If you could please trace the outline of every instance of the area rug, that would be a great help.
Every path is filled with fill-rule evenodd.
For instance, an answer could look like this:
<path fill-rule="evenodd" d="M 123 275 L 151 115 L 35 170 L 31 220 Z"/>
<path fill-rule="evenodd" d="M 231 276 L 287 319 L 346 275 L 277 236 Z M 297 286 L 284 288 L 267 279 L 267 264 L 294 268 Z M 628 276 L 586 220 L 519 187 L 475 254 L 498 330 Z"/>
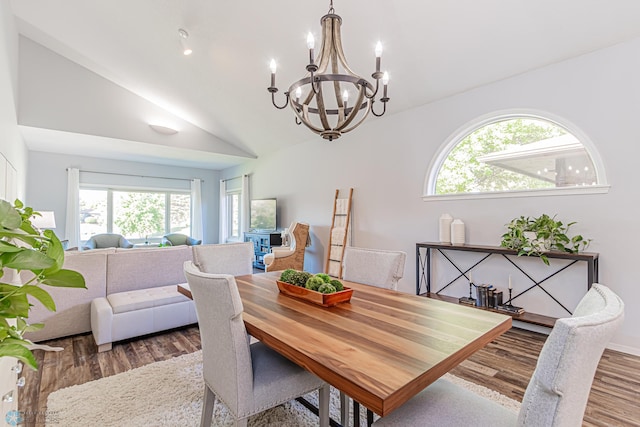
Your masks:
<path fill-rule="evenodd" d="M 202 377 L 202 353 L 200 351 L 164 361 L 154 363 L 119 374 L 59 390 L 49 394 L 47 410 L 47 427 L 121 426 L 168 427 L 199 426 L 204 388 Z M 293 401 L 249 418 L 248 426 L 309 427 L 318 426 L 318 418 L 298 402 Z M 489 398 L 515 411 L 519 409 L 520 403 L 489 389 L 447 374 L 447 379 Z M 212 427 L 233 426 L 233 421 L 224 405 L 216 400 Z M 331 387 L 330 413 L 332 418 L 339 421 L 339 392 Z M 317 403 L 317 393 L 311 393 L 305 397 L 312 403 Z M 364 412 L 361 421 L 365 424 Z"/>

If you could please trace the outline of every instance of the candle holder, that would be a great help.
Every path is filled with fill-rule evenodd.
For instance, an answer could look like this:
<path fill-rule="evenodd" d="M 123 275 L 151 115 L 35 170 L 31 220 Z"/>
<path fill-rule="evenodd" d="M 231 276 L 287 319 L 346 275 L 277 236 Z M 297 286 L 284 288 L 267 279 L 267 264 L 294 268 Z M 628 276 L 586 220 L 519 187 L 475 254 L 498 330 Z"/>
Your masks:
<path fill-rule="evenodd" d="M 509 297 L 507 301 L 504 305 L 498 305 L 497 310 L 513 315 L 514 314 L 521 314 L 525 312 L 524 308 L 512 305 L 512 287 L 508 288 L 509 293 Z"/>
<path fill-rule="evenodd" d="M 474 285 L 473 282 L 469 281 L 469 296 L 467 297 L 463 297 L 459 298 L 459 303 L 467 305 L 474 306 L 476 305 L 476 300 L 477 299 L 473 298 L 472 291 L 472 289 Z"/>

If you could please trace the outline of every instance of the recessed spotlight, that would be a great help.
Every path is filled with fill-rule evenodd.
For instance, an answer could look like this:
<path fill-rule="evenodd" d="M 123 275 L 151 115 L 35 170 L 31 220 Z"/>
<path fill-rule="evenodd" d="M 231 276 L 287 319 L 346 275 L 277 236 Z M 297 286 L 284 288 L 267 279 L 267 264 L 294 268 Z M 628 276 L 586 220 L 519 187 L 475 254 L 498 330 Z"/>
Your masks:
<path fill-rule="evenodd" d="M 187 40 L 189 37 L 189 35 L 187 31 L 181 28 L 178 31 L 178 33 L 180 38 L 180 42 L 184 56 L 192 55 L 193 51 L 187 44 Z"/>

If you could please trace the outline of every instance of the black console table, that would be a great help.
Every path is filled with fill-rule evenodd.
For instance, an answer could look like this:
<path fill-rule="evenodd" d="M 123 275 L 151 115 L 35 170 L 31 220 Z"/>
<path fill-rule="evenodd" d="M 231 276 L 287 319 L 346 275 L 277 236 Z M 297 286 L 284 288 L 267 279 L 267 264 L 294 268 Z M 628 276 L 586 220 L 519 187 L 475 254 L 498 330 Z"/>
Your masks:
<path fill-rule="evenodd" d="M 416 244 L 416 294 L 452 302 L 457 302 L 458 298 L 448 297 L 439 293 L 462 277 L 468 278 L 467 274 L 479 264 L 494 255 L 502 256 L 531 281 L 532 285 L 512 296 L 512 300 L 514 300 L 537 286 L 566 311 L 570 314 L 572 313 L 543 287 L 542 283 L 578 262 L 585 262 L 587 267 L 587 277 L 586 290 L 590 289 L 592 284 L 598 281 L 598 262 L 599 254 L 583 252 L 573 254 L 562 252 L 551 251 L 546 254 L 548 258 L 562 259 L 572 261 L 566 265 L 553 271 L 543 279 L 537 281 L 519 267 L 515 261 L 518 257 L 517 251 L 497 246 L 467 245 L 454 245 L 442 243 L 424 242 Z M 459 273 L 455 278 L 436 291 L 432 291 L 431 271 L 432 251 L 437 251 L 455 267 Z M 484 254 L 482 258 L 470 267 L 464 270 L 457 266 L 449 255 L 447 251 L 455 251 L 476 252 Z M 546 326 L 552 326 L 556 319 L 531 313 L 524 313 L 519 315 L 514 315 L 514 319 Z M 427 286 L 423 292 L 423 285 Z"/>

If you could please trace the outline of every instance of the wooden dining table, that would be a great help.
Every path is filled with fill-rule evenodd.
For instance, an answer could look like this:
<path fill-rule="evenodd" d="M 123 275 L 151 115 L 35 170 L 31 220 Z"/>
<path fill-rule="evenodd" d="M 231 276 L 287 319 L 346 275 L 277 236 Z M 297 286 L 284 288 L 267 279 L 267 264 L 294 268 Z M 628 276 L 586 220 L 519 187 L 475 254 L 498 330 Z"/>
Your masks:
<path fill-rule="evenodd" d="M 505 315 L 386 289 L 345 281 L 344 286 L 354 289 L 350 301 L 326 307 L 281 294 L 276 284 L 281 272 L 269 272 L 235 277 L 244 308 L 243 319 L 248 333 L 381 416 L 387 415 L 477 351 L 511 328 L 511 317 Z M 188 286 L 179 286 L 178 290 L 191 298 Z"/>

